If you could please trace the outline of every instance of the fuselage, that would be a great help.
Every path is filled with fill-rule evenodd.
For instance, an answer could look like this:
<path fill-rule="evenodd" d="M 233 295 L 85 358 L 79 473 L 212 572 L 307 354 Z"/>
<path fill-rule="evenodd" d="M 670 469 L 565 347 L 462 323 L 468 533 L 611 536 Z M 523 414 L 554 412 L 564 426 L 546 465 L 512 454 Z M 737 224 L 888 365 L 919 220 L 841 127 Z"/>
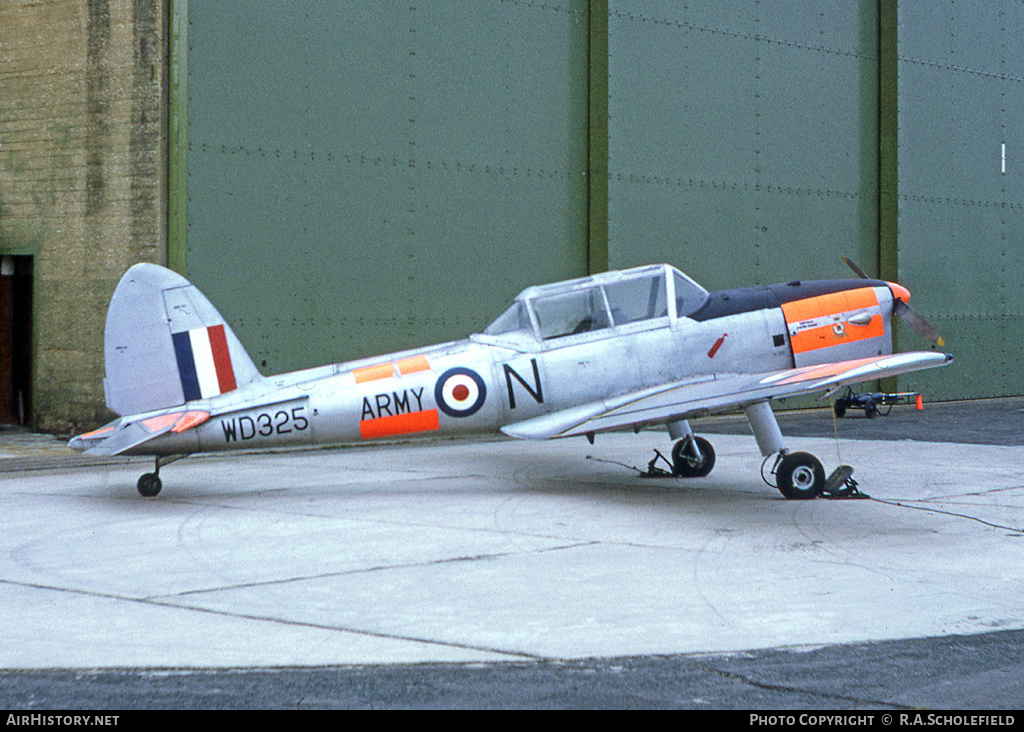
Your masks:
<path fill-rule="evenodd" d="M 142 454 L 184 454 L 209 451 L 337 443 L 358 443 L 416 436 L 497 433 L 504 425 L 664 384 L 705 379 L 717 374 L 756 373 L 891 353 L 892 286 L 878 280 L 834 280 L 801 282 L 708 293 L 672 267 L 656 265 L 525 290 L 505 313 L 482 332 L 461 341 L 270 377 L 208 400 L 189 403 L 188 408 L 213 415 L 195 429 L 163 435 L 138 447 Z"/>

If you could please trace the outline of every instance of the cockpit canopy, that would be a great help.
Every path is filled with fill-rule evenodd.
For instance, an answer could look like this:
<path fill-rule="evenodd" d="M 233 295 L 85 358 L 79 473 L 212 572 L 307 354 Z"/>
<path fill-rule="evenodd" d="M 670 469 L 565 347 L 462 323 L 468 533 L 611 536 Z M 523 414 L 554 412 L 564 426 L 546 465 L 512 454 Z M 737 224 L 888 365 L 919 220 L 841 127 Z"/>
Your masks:
<path fill-rule="evenodd" d="M 483 335 L 516 340 L 527 339 L 548 342 L 565 337 L 637 323 L 653 326 L 667 324 L 670 319 L 685 317 L 702 307 L 710 295 L 706 290 L 670 265 L 654 265 L 621 271 L 603 273 L 586 278 L 528 288 L 517 297 L 513 304 L 484 329 Z"/>

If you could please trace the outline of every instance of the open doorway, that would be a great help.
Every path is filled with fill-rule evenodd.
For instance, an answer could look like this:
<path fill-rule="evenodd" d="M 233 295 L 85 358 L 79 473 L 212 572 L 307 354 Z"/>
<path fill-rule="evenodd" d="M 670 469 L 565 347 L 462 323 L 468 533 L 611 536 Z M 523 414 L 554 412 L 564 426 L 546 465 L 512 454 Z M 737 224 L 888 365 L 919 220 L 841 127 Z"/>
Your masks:
<path fill-rule="evenodd" d="M 27 425 L 31 422 L 32 374 L 32 308 L 33 286 L 33 258 L 29 256 L 5 256 L 0 257 L 0 424 L 12 424 Z"/>

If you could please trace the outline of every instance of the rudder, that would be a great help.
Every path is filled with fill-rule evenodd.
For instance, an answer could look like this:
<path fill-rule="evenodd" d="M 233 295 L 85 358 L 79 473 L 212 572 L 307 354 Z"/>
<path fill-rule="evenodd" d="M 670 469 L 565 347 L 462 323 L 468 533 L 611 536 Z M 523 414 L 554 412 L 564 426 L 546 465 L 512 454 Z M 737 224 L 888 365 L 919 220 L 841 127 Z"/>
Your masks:
<path fill-rule="evenodd" d="M 183 277 L 163 267 L 145 263 L 132 266 L 121 279 L 111 299 L 107 314 L 104 339 L 105 369 L 104 389 L 108 408 L 119 415 L 132 414 L 170 407 L 228 392 L 262 378 L 241 343 L 216 309 L 199 290 Z"/>

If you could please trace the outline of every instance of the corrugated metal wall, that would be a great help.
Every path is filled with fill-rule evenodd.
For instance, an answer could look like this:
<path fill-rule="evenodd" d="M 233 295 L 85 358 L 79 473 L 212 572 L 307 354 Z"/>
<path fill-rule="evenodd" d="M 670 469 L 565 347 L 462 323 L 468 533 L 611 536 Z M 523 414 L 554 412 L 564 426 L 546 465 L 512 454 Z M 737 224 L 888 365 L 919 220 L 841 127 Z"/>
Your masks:
<path fill-rule="evenodd" d="M 480 326 L 523 286 L 584 274 L 589 262 L 617 267 L 668 260 L 713 289 L 783 280 L 849 276 L 839 255 L 855 258 L 870 274 L 896 274 L 914 293 L 914 304 L 946 333 L 956 366 L 900 381 L 940 398 L 1024 393 L 1014 340 L 1024 309 L 1020 247 L 1024 145 L 1021 135 L 1024 7 L 1010 0 L 954 0 L 939 4 L 868 0 L 737 2 L 650 0 L 471 1 L 421 4 L 336 2 L 209 4 L 174 2 L 188 12 L 188 273 L 220 306 L 267 373 L 462 336 Z M 904 331 L 901 347 L 920 348 L 925 344 Z M 887 104 L 886 73 L 899 85 Z M 898 127 L 898 149 L 885 146 Z"/>

